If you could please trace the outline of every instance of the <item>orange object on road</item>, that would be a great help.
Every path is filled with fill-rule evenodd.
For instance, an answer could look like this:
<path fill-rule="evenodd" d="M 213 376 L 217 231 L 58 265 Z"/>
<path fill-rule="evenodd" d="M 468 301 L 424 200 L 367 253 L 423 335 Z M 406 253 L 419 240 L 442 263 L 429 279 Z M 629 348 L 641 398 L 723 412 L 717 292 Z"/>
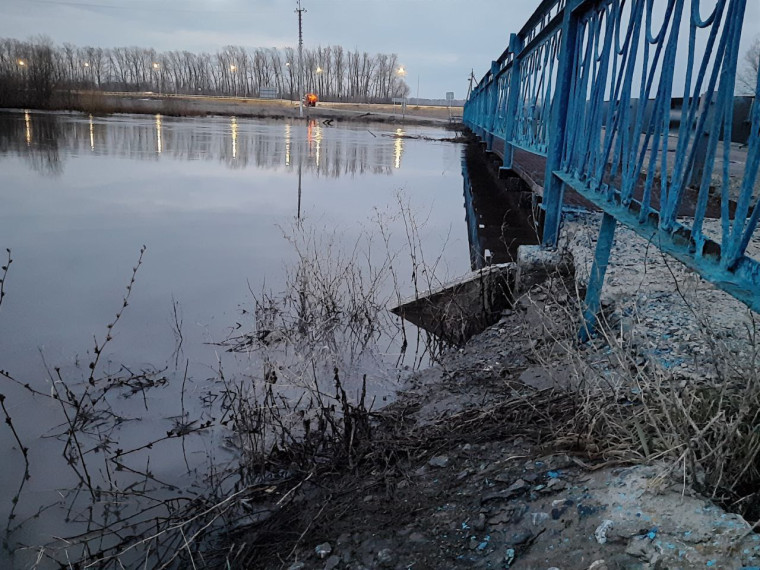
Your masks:
<path fill-rule="evenodd" d="M 316 94 L 312 93 L 308 93 L 305 97 L 305 102 L 306 106 L 313 107 L 315 107 L 318 100 L 318 98 Z"/>

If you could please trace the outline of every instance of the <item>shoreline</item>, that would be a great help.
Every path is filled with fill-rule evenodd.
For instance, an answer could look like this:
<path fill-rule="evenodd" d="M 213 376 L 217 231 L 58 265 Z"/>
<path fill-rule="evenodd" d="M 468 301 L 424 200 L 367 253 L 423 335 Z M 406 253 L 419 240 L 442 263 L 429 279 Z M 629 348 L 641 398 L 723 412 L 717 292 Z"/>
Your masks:
<path fill-rule="evenodd" d="M 58 94 L 47 108 L 7 108 L 9 110 L 67 111 L 89 113 L 95 115 L 120 114 L 141 114 L 183 117 L 226 116 L 232 115 L 244 118 L 325 120 L 406 125 L 434 126 L 452 130 L 464 129 L 461 107 L 419 106 L 408 106 L 403 111 L 399 105 L 367 103 L 320 102 L 315 107 L 303 107 L 304 115 L 300 117 L 297 102 L 281 99 L 271 100 L 248 98 L 173 95 L 148 92 L 132 93 L 73 92 Z"/>

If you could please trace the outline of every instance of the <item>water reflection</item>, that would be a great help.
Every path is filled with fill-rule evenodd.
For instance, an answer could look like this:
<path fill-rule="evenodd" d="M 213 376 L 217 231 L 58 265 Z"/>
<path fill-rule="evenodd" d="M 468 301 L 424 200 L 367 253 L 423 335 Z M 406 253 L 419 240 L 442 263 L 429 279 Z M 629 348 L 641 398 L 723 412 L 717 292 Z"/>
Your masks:
<path fill-rule="evenodd" d="M 89 122 L 90 144 L 90 148 L 93 153 L 95 149 L 94 134 L 94 128 L 93 117 L 90 113 L 89 118 Z"/>
<path fill-rule="evenodd" d="M 251 167 L 272 169 L 300 167 L 304 172 L 333 178 L 361 174 L 389 174 L 400 168 L 405 149 L 405 130 L 374 126 L 368 138 L 366 126 L 356 125 L 335 127 L 312 120 L 307 123 L 279 121 L 261 129 L 262 122 L 232 117 L 226 118 L 180 119 L 158 115 L 150 119 L 140 116 L 106 118 L 63 114 L 38 113 L 27 111 L 22 113 L 0 113 L 0 155 L 6 154 L 22 156 L 36 172 L 46 175 L 59 175 L 64 167 L 63 157 L 86 154 L 144 160 L 154 160 L 166 158 L 181 160 L 217 160 L 231 168 Z"/>
<path fill-rule="evenodd" d="M 215 389 L 208 381 L 223 364 L 226 378 L 257 378 L 261 370 L 251 360 L 218 354 L 215 343 L 241 328 L 241 318 L 254 303 L 251 296 L 282 289 L 287 270 L 299 258 L 283 234 L 291 229 L 294 216 L 304 214 L 303 226 L 326 236 L 322 244 L 345 244 L 358 256 L 357 235 L 382 223 L 393 251 L 402 251 L 408 241 L 406 219 L 398 214 L 400 187 L 409 191 L 409 212 L 419 211 L 422 244 L 439 262 L 440 280 L 465 272 L 468 250 L 461 231 L 462 211 L 459 145 L 418 140 L 393 127 L 354 125 L 337 128 L 318 123 L 253 121 L 234 117 L 176 119 L 163 116 L 98 117 L 86 115 L 0 112 L 0 165 L 3 201 L 0 210 L 0 251 L 9 246 L 18 262 L 14 264 L 10 293 L 0 315 L 0 367 L 46 390 L 46 363 L 63 371 L 65 378 L 85 380 L 94 335 L 101 340 L 119 302 L 137 250 L 143 243 L 149 247 L 129 308 L 102 362 L 142 371 L 166 368 L 172 382 L 155 395 L 149 413 L 138 398 L 126 400 L 123 417 L 140 418 L 119 434 L 119 445 L 137 447 L 144 435 L 162 434 L 185 413 L 183 371 L 189 365 L 187 394 Z M 73 475 L 50 438 L 30 462 L 36 470 L 19 505 L 19 521 L 35 514 L 39 507 L 60 500 L 55 490 L 68 487 Z M 34 442 L 58 423 L 58 416 L 39 402 L 28 403 L 4 384 L 3 390 L 19 412 L 13 419 L 21 433 Z M 78 531 L 64 508 L 52 508 L 13 539 L 30 545 Z M 160 448 L 150 460 L 150 470 L 185 488 L 183 448 Z M 0 449 L 11 459 L 0 473 L 0 494 L 10 498 L 18 489 L 18 454 L 9 430 L 0 430 Z M 186 451 L 192 461 L 202 461 L 207 448 L 217 449 L 216 443 L 198 440 Z M 408 256 L 398 255 L 398 275 L 411 275 Z M 0 503 L 0 521 L 6 521 L 11 502 Z M 430 138 L 446 136 L 441 130 L 419 129 Z M 382 387 L 386 376 L 373 370 L 372 381 Z M 29 166 L 47 176 L 29 176 Z M 0 568 L 11 566 L 0 552 Z M 380 174 L 353 178 L 353 173 Z"/>
<path fill-rule="evenodd" d="M 28 111 L 26 111 L 24 116 L 26 133 L 26 142 L 27 146 L 30 146 L 32 141 L 31 120 L 30 115 Z"/>
<path fill-rule="evenodd" d="M 22 156 L 32 170 L 47 176 L 57 176 L 61 174 L 62 170 L 60 146 L 63 133 L 59 120 L 39 120 L 40 115 L 30 111 L 26 111 L 22 113 L 4 114 L 0 113 L 0 155 L 11 154 Z"/>
<path fill-rule="evenodd" d="M 162 152 L 163 147 L 162 140 L 162 126 L 161 115 L 157 114 L 155 119 L 156 129 L 156 152 L 160 155 Z"/>
<path fill-rule="evenodd" d="M 403 137 L 405 134 L 402 128 L 398 128 L 396 131 L 396 135 L 394 147 L 394 168 L 400 169 L 401 165 L 401 159 L 403 152 Z"/>
<path fill-rule="evenodd" d="M 532 193 L 517 177 L 507 180 L 498 180 L 498 171 L 488 164 L 488 158 L 475 144 L 469 144 L 465 150 L 461 160 L 465 205 L 465 217 L 467 225 L 470 250 L 470 262 L 472 270 L 480 269 L 488 265 L 516 261 L 518 246 L 537 243 L 541 230 L 534 218 L 532 204 Z"/>

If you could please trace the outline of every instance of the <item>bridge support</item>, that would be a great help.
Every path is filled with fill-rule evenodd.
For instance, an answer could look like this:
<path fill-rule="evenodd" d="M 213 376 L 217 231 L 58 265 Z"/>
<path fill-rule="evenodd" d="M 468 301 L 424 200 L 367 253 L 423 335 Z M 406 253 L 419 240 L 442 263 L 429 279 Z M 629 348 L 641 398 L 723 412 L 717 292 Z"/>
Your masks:
<path fill-rule="evenodd" d="M 595 252 L 595 255 L 588 284 L 584 305 L 584 324 L 579 333 L 579 338 L 582 342 L 586 342 L 595 334 L 597 316 L 601 307 L 601 293 L 605 276 L 608 266 L 617 222 L 613 215 L 605 213 L 603 217 Z"/>

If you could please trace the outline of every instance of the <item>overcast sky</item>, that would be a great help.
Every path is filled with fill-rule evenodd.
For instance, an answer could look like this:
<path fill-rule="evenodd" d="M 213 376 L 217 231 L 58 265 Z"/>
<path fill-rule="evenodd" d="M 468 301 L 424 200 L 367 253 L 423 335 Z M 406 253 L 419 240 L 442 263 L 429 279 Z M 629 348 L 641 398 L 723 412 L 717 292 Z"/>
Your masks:
<path fill-rule="evenodd" d="M 507 45 L 509 33 L 518 30 L 541 0 L 302 0 L 304 9 L 304 42 L 307 47 L 334 45 L 371 52 L 397 53 L 406 70 L 412 97 L 418 95 L 428 98 L 443 98 L 446 91 L 453 91 L 458 99 L 466 95 L 468 77 L 472 68 L 479 79 Z M 54 42 L 105 47 L 129 46 L 152 47 L 159 50 L 215 51 L 227 45 L 250 47 L 281 47 L 297 45 L 296 0 L 0 0 L 0 36 L 25 39 L 37 34 L 47 34 Z M 760 1 L 749 0 L 743 36 L 743 51 L 760 31 Z M 702 0 L 703 5 L 713 4 L 714 0 Z M 655 4 L 665 4 L 665 0 L 655 0 Z"/>

